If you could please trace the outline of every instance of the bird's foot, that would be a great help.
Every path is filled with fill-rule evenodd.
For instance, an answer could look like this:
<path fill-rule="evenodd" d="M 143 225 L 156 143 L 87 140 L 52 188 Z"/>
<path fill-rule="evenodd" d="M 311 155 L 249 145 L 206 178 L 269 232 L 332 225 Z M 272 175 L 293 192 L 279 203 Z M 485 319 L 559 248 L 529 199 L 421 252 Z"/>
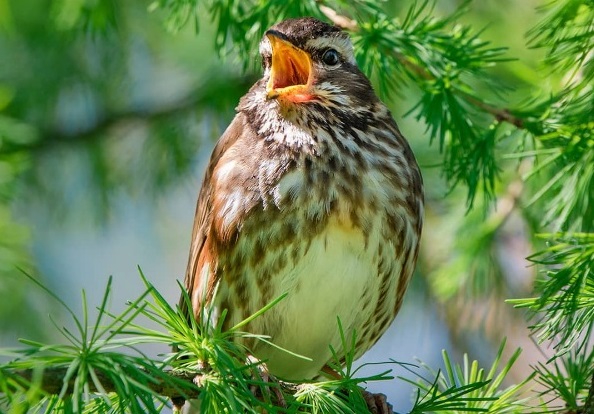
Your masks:
<path fill-rule="evenodd" d="M 386 394 L 379 393 L 375 394 L 365 390 L 363 390 L 363 396 L 366 402 L 367 406 L 369 410 L 372 414 L 393 414 L 392 406 L 387 402 Z"/>
<path fill-rule="evenodd" d="M 178 414 L 183 412 L 183 408 L 186 403 L 186 398 L 179 396 L 175 396 L 170 398 L 173 406 L 173 413 Z M 210 366 L 206 362 L 202 361 L 197 361 L 197 371 L 204 373 L 210 370 Z M 203 386 L 204 374 L 197 374 L 192 378 L 192 382 L 199 388 Z"/>
<path fill-rule="evenodd" d="M 260 398 L 263 392 L 270 393 L 271 390 L 274 395 L 275 403 L 278 407 L 286 408 L 288 406 L 280 388 L 277 384 L 273 384 L 273 386 L 266 386 L 251 385 L 251 391 L 256 397 Z M 274 377 L 269 372 L 265 363 L 250 355 L 249 354 L 247 363 L 256 367 L 258 372 L 258 375 L 262 382 L 269 384 L 276 382 Z"/>

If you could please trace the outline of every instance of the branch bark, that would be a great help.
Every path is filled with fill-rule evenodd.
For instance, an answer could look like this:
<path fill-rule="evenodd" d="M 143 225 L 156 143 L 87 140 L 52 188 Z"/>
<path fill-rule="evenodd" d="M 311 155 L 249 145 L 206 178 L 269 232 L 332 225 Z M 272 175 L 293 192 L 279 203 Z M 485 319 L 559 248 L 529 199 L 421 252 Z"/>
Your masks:
<path fill-rule="evenodd" d="M 40 388 L 47 393 L 57 395 L 61 393 L 64 386 L 64 378 L 66 378 L 68 368 L 61 367 L 57 368 L 48 368 L 44 369 L 41 379 Z M 154 382 L 149 382 L 144 384 L 153 391 L 162 396 L 174 399 L 178 398 L 182 398 L 179 389 L 160 379 L 154 377 Z M 187 398 L 197 398 L 200 394 L 200 388 L 193 383 L 196 375 L 185 373 L 180 373 L 169 370 L 164 373 L 175 379 L 194 384 L 195 387 L 184 388 Z M 103 371 L 95 370 L 96 378 L 103 388 L 103 390 L 98 390 L 92 380 L 88 381 L 89 387 L 89 391 L 94 392 L 103 392 L 101 391 L 113 392 L 117 391 L 115 385 L 109 377 Z M 33 370 L 21 370 L 13 373 L 30 383 L 34 381 L 35 373 Z M 66 389 L 66 395 L 72 395 L 75 378 L 74 376 L 69 382 Z"/>
<path fill-rule="evenodd" d="M 172 378 L 173 382 L 152 376 L 148 371 L 144 371 L 153 381 L 142 383 L 156 394 L 171 399 L 174 405 L 179 408 L 184 404 L 186 400 L 199 398 L 202 391 L 200 384 L 203 374 L 183 373 L 170 370 L 162 371 L 167 376 Z M 67 376 L 68 368 L 64 367 L 49 368 L 43 369 L 39 386 L 46 394 L 60 395 L 64 386 L 64 380 Z M 270 377 L 266 382 L 270 383 L 272 403 L 279 407 L 286 407 L 283 395 L 293 395 L 300 390 L 299 384 L 281 381 Z M 114 392 L 118 391 L 111 378 L 104 372 L 95 368 L 94 373 L 95 378 L 87 378 L 88 390 L 93 393 Z M 376 411 L 381 414 L 392 414 L 391 406 L 385 399 L 385 394 L 373 394 L 361 389 L 363 397 L 368 404 L 376 404 L 381 400 L 389 411 Z M 26 381 L 21 385 L 25 387 L 38 379 L 36 370 L 17 370 L 12 373 Z M 64 395 L 69 395 L 73 393 L 76 376 L 72 376 L 67 385 Z M 254 387 L 253 393 L 257 398 L 262 397 L 258 392 L 258 387 Z M 175 386 L 176 381 L 186 382 L 183 387 Z M 103 388 L 97 389 L 96 382 Z M 136 381 L 136 376 L 131 376 Z"/>

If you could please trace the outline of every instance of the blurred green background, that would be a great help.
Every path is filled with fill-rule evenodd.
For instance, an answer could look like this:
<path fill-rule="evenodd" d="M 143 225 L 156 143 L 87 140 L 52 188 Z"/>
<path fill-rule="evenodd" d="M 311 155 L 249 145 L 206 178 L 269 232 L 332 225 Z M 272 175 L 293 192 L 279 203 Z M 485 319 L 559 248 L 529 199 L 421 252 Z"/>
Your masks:
<path fill-rule="evenodd" d="M 214 46 L 214 25 L 206 11 L 195 21 L 176 31 L 167 10 L 153 10 L 147 1 L 69 0 L 0 0 L 0 346 L 14 346 L 19 337 L 51 339 L 54 331 L 48 313 L 61 325 L 62 310 L 23 275 L 22 270 L 30 273 L 63 298 L 72 308 L 80 310 L 81 289 L 86 289 L 91 305 L 97 305 L 109 275 L 115 278 L 111 308 L 117 311 L 143 291 L 137 265 L 173 304 L 180 293 L 175 280 L 183 280 L 196 199 L 204 167 L 215 141 L 232 118 L 238 99 L 260 75 L 258 50 L 253 50 L 253 67 L 246 70 L 231 51 L 222 60 Z M 544 359 L 529 341 L 521 313 L 503 303 L 503 298 L 529 296 L 534 275 L 523 259 L 531 253 L 525 218 L 510 212 L 484 245 L 463 246 L 466 235 L 485 221 L 506 213 L 505 199 L 486 217 L 480 206 L 466 215 L 465 189 L 449 192 L 438 167 L 442 155 L 413 116 L 403 117 L 418 100 L 418 92 L 408 87 L 388 102 L 404 134 L 410 141 L 423 169 L 428 205 L 419 270 L 403 309 L 392 328 L 363 360 L 377 362 L 392 359 L 412 363 L 417 356 L 432 367 L 440 364 L 442 347 L 459 356 L 464 351 L 488 364 L 503 336 L 509 337 L 509 352 L 519 345 L 525 348 L 514 380 L 523 379 L 527 365 Z M 540 52 L 527 48 L 525 34 L 539 19 L 536 0 L 482 0 L 471 3 L 461 22 L 483 30 L 481 38 L 509 48 L 508 56 L 518 59 L 493 68 L 493 75 L 511 88 L 500 102 L 504 108 L 521 102 L 542 80 L 539 69 Z M 411 399 L 410 386 L 402 382 L 374 385 L 404 406 Z M 437 0 L 434 14 L 453 12 L 463 2 Z M 393 14 L 403 16 L 410 1 L 388 1 L 383 6 Z M 470 266 L 479 266 L 480 279 L 460 276 L 471 272 Z M 477 262 L 469 263 L 469 249 Z"/>

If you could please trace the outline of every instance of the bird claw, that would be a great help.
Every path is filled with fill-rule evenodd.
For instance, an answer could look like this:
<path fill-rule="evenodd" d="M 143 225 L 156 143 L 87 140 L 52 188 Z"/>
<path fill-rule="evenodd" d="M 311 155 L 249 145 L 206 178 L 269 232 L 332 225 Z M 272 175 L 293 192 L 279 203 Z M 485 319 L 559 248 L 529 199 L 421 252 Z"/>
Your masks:
<path fill-rule="evenodd" d="M 265 363 L 248 354 L 247 363 L 256 367 L 260 378 L 264 383 L 272 383 L 275 378 L 271 376 Z M 271 389 L 276 399 L 276 405 L 285 409 L 287 406 L 286 402 L 281 390 L 278 386 L 264 386 L 263 388 L 270 392 Z M 250 388 L 251 392 L 256 396 L 258 396 L 258 391 L 262 392 L 264 390 L 256 385 L 252 385 Z"/>
<path fill-rule="evenodd" d="M 196 375 L 192 380 L 193 383 L 199 388 L 203 386 L 204 382 L 204 375 L 202 374 L 198 374 L 200 375 Z"/>
<path fill-rule="evenodd" d="M 364 390 L 363 392 L 363 396 L 369 410 L 373 414 L 394 414 L 393 411 L 392 406 L 387 402 L 387 398 L 385 394 L 379 393 L 375 394 Z"/>

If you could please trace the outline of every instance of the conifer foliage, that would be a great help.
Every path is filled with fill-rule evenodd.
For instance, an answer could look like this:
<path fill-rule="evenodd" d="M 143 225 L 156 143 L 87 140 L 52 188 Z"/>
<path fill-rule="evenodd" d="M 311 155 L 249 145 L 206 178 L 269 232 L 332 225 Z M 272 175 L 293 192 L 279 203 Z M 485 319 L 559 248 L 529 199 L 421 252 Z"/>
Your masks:
<path fill-rule="evenodd" d="M 543 0 L 538 11 L 539 22 L 523 30 L 525 37 L 508 45 L 510 39 L 485 40 L 493 27 L 478 27 L 469 17 L 478 2 L 463 2 L 449 14 L 429 1 L 415 1 L 401 10 L 392 3 L 371 0 L 156 0 L 149 5 L 104 0 L 52 1 L 47 14 L 31 12 L 30 17 L 15 3 L 0 1 L 0 46 L 13 65 L 0 66 L 0 313 L 9 314 L 19 307 L 37 308 L 27 292 L 35 285 L 45 301 L 59 303 L 77 329 L 73 330 L 54 324 L 62 340 L 51 343 L 23 340 L 17 349 L 0 349 L 0 412 L 157 413 L 177 401 L 199 397 L 203 413 L 366 413 L 362 390 L 369 382 L 391 378 L 392 363 L 411 372 L 402 381 L 415 384 L 412 413 L 594 413 L 594 3 L 591 0 Z M 428 185 L 428 215 L 431 224 L 457 216 L 441 262 L 422 256 L 419 277 L 425 281 L 427 293 L 441 307 L 460 306 L 460 298 L 482 298 L 490 292 L 497 292 L 497 306 L 524 315 L 531 327 L 525 332 L 544 348 L 553 348 L 551 359 L 533 366 L 522 381 L 509 386 L 508 375 L 521 350 L 509 355 L 502 344 L 492 364 L 484 368 L 465 356 L 459 364 L 446 351 L 442 368 L 393 362 L 379 366 L 377 376 L 360 377 L 350 353 L 340 379 L 327 379 L 298 384 L 263 379 L 259 363 L 248 358 L 249 351 L 232 340 L 241 336 L 254 336 L 242 330 L 249 319 L 226 331 L 207 322 L 190 324 L 176 307 L 169 304 L 140 271 L 139 282 L 146 292 L 129 303 L 125 311 L 113 315 L 108 304 L 112 292 L 111 278 L 97 312 L 90 309 L 83 291 L 83 315 L 76 313 L 33 275 L 26 225 L 15 221 L 12 210 L 15 199 L 28 200 L 22 186 L 33 186 L 58 212 L 74 200 L 68 173 L 48 160 L 77 154 L 93 197 L 83 209 L 95 212 L 99 222 L 107 215 L 116 192 L 157 192 L 191 172 L 192 156 L 203 143 L 218 135 L 233 106 L 254 78 L 259 62 L 254 57 L 265 29 L 281 19 L 307 15 L 333 22 L 351 33 L 360 66 L 389 104 L 408 105 L 404 118 L 416 125 L 419 137 L 412 140 Z M 209 80 L 187 93 L 183 86 L 165 103 L 146 96 L 140 104 L 120 90 L 134 61 L 127 53 L 133 30 L 147 31 L 149 23 L 132 28 L 130 15 L 140 22 L 159 21 L 161 30 L 211 39 L 225 66 L 240 62 L 241 70 L 209 74 Z M 502 229 L 513 219 L 523 226 L 535 272 L 532 297 L 517 297 L 496 253 Z M 77 116 L 60 112 L 61 100 L 77 100 L 93 109 Z M 134 144 L 118 142 L 123 130 L 142 129 L 143 138 Z M 162 349 L 176 349 L 156 359 L 144 354 L 145 344 L 158 344 Z M 134 162 L 122 155 L 122 145 L 136 145 L 143 161 Z M 526 50 L 540 58 L 529 62 L 507 50 Z M 343 338 L 344 349 L 353 349 L 356 338 Z M 18 327 L 2 320 L 4 331 L 15 332 Z M 251 318 L 272 309 L 282 296 Z M 68 189 L 56 190 L 56 181 Z"/>

